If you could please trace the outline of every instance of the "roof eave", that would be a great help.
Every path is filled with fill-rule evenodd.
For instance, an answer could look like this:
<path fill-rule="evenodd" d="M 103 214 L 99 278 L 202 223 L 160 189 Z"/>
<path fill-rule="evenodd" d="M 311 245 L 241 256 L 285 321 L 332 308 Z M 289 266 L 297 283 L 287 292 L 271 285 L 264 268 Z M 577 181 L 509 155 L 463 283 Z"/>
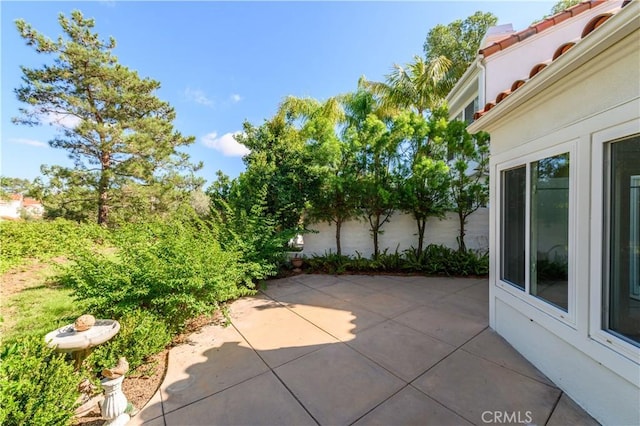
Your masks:
<path fill-rule="evenodd" d="M 548 87 L 604 50 L 633 32 L 640 28 L 640 1 L 633 1 L 605 22 L 599 30 L 595 31 L 553 62 L 542 72 L 533 78 L 515 92 L 470 124 L 467 129 L 471 134 L 480 131 L 489 131 L 502 117 L 505 113 L 523 104 L 542 90 Z"/>

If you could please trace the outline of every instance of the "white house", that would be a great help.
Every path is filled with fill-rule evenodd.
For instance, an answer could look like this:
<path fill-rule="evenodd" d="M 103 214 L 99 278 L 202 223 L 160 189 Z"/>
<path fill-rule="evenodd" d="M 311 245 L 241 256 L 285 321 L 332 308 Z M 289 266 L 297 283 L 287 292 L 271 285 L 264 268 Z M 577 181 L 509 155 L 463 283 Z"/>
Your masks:
<path fill-rule="evenodd" d="M 40 201 L 27 197 L 25 197 L 21 194 L 11 194 L 5 199 L 0 199 L 0 219 L 5 219 L 14 220 L 20 218 L 23 213 L 31 217 L 42 217 L 44 213 L 44 208 Z"/>
<path fill-rule="evenodd" d="M 485 131 L 491 134 L 490 191 L 490 325 L 602 424 L 640 425 L 640 1 L 583 2 L 518 33 L 503 27 L 491 42 L 484 44 L 475 62 L 449 96 L 453 118 L 463 111 L 463 119 L 467 117 L 466 107 L 477 97 L 476 105 L 484 105 L 468 128 L 470 132 Z"/>

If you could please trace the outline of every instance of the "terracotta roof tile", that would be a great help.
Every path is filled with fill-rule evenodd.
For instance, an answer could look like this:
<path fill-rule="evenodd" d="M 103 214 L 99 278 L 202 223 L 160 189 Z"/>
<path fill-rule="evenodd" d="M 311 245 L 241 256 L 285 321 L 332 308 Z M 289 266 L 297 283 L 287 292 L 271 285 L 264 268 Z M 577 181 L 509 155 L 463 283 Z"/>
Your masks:
<path fill-rule="evenodd" d="M 529 27 L 525 29 L 517 33 L 516 32 L 519 41 L 521 41 L 533 35 L 537 34 L 537 31 L 535 27 Z"/>
<path fill-rule="evenodd" d="M 486 57 L 501 50 L 500 44 L 496 43 L 491 45 L 486 48 L 480 50 L 479 53 L 485 56 Z"/>
<path fill-rule="evenodd" d="M 512 45 L 517 43 L 520 39 L 511 36 L 504 39 L 497 43 L 499 46 L 501 51 Z"/>
<path fill-rule="evenodd" d="M 553 56 L 552 60 L 555 60 L 560 56 L 572 48 L 575 44 L 575 42 L 567 42 L 558 47 L 555 52 Z"/>
<path fill-rule="evenodd" d="M 541 63 L 534 65 L 531 70 L 529 76 L 529 78 L 532 78 L 547 66 L 547 63 Z"/>
<path fill-rule="evenodd" d="M 539 33 L 555 25 L 554 19 L 552 18 L 547 18 L 534 25 L 535 28 L 537 33 Z"/>
<path fill-rule="evenodd" d="M 571 11 L 566 10 L 562 12 L 561 12 L 553 17 L 554 25 L 556 25 L 572 17 L 573 15 Z"/>
<path fill-rule="evenodd" d="M 503 100 L 508 96 L 511 94 L 511 90 L 507 90 L 502 92 L 497 96 L 496 100 L 496 104 L 500 103 Z"/>
<path fill-rule="evenodd" d="M 592 7 L 590 3 L 588 2 L 583 2 L 576 5 L 575 4 L 572 8 L 566 9 L 572 13 L 572 16 L 575 16 L 583 12 L 588 10 Z"/>
<path fill-rule="evenodd" d="M 34 205 L 40 205 L 41 203 L 41 202 L 33 198 L 25 198 L 23 199 L 23 203 L 25 206 Z"/>
<path fill-rule="evenodd" d="M 612 13 L 609 13 L 605 14 L 599 15 L 593 18 L 585 27 L 582 33 L 581 37 L 583 38 L 589 34 L 594 30 L 604 23 L 606 21 L 613 15 Z"/>
<path fill-rule="evenodd" d="M 556 14 L 509 36 L 478 51 L 480 55 L 487 57 L 497 52 L 505 49 L 525 39 L 548 29 L 572 17 L 584 12 L 605 2 L 607 0 L 599 0 L 595 1 L 585 1 Z"/>
<path fill-rule="evenodd" d="M 478 119 L 483 116 L 486 112 L 487 111 L 481 110 L 476 112 L 475 112 L 473 117 L 474 121 Z"/>
<path fill-rule="evenodd" d="M 511 87 L 511 92 L 515 91 L 516 90 L 520 87 L 525 84 L 527 80 L 520 79 L 515 81 L 514 81 Z"/>

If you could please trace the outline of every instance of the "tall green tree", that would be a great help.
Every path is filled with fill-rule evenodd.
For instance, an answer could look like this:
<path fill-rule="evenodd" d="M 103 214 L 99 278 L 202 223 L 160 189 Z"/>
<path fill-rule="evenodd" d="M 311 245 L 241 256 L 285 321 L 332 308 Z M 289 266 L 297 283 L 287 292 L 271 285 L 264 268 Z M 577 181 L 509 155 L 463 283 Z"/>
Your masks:
<path fill-rule="evenodd" d="M 446 145 L 443 137 L 447 127 L 446 114 L 446 108 L 441 108 L 432 113 L 429 120 L 413 112 L 405 112 L 395 121 L 396 125 L 406 127 L 403 131 L 406 136 L 404 150 L 404 157 L 402 162 L 403 178 L 400 182 L 399 193 L 399 208 L 405 212 L 413 216 L 417 227 L 418 245 L 416 249 L 416 256 L 421 256 L 424 246 L 427 222 L 430 217 L 443 217 L 449 205 L 450 178 L 448 165 L 446 161 Z"/>
<path fill-rule="evenodd" d="M 186 137 L 174 130 L 172 123 L 176 115 L 172 106 L 154 96 L 161 83 L 148 78 L 141 78 L 138 73 L 120 64 L 112 52 L 116 46 L 115 39 L 103 40 L 93 31 L 95 20 L 85 18 L 80 11 L 72 11 L 70 18 L 61 13 L 58 20 L 64 34 L 54 41 L 40 33 L 22 19 L 15 22 L 22 39 L 38 53 L 53 58 L 53 62 L 40 68 L 21 67 L 23 84 L 15 90 L 18 99 L 25 104 L 14 122 L 29 125 L 57 122 L 64 124 L 59 135 L 49 142 L 52 147 L 66 150 L 74 163 L 74 168 L 65 170 L 68 185 L 82 185 L 83 198 L 91 195 L 95 199 L 85 205 L 94 207 L 98 223 L 107 224 L 112 210 L 130 207 L 133 194 L 145 201 L 146 209 L 157 210 L 163 206 L 155 201 L 169 188 L 168 181 L 187 187 L 196 187 L 201 183 L 191 174 L 199 167 L 189 163 L 187 155 L 177 149 L 195 142 L 193 137 Z M 62 167 L 55 170 L 62 173 Z"/>
<path fill-rule="evenodd" d="M 456 20 L 447 25 L 438 24 L 429 31 L 423 46 L 427 63 L 445 57 L 451 62 L 447 71 L 443 87 L 447 92 L 457 81 L 476 57 L 481 42 L 488 28 L 496 24 L 498 20 L 494 14 L 477 11 L 472 15 L 463 20 Z"/>
<path fill-rule="evenodd" d="M 457 238 L 460 252 L 466 251 L 465 237 L 466 233 L 466 223 L 469 216 L 480 208 L 487 204 L 489 196 L 488 168 L 489 164 L 489 134 L 481 131 L 471 136 L 466 129 L 466 123 L 458 120 L 450 121 L 447 127 L 445 138 L 449 153 L 454 155 L 449 169 L 451 184 L 451 198 L 452 210 L 457 214 L 459 222 L 459 234 Z"/>
<path fill-rule="evenodd" d="M 4 176 L 0 176 L 0 200 L 8 197 L 12 194 L 16 194 L 29 195 L 32 188 L 32 183 L 30 180 L 21 178 L 15 178 Z"/>
<path fill-rule="evenodd" d="M 287 98 L 289 113 L 302 120 L 301 133 L 311 154 L 310 160 L 314 173 L 319 179 L 318 189 L 310 193 L 306 212 L 308 221 L 324 221 L 335 225 L 336 229 L 335 235 L 337 255 L 342 255 L 341 232 L 342 226 L 346 221 L 356 216 L 358 212 L 358 200 L 356 183 L 357 175 L 354 146 L 341 139 L 337 129 L 345 123 L 345 114 L 342 103 L 343 99 L 337 98 L 331 98 L 323 102 L 312 99 Z"/>
<path fill-rule="evenodd" d="M 343 137 L 348 144 L 354 147 L 357 176 L 355 190 L 358 196 L 361 215 L 369 222 L 373 245 L 373 254 L 376 259 L 380 255 L 379 242 L 379 237 L 398 204 L 398 187 L 399 167 L 398 146 L 404 138 L 399 132 L 393 132 L 392 118 L 387 116 L 381 111 L 379 99 L 369 90 L 361 88 L 356 92 L 345 97 L 346 120 L 347 124 L 344 130 Z"/>
<path fill-rule="evenodd" d="M 246 168 L 236 181 L 243 189 L 243 200 L 236 200 L 245 204 L 244 210 L 249 211 L 256 200 L 260 199 L 259 192 L 266 188 L 265 213 L 274 219 L 281 230 L 298 228 L 310 194 L 318 190 L 319 178 L 313 166 L 313 151 L 308 138 L 310 130 L 304 127 L 305 120 L 301 119 L 301 109 L 311 107 L 300 100 L 286 98 L 281 104 L 276 114 L 258 127 L 248 122 L 244 122 L 244 132 L 236 136 L 236 140 L 252 151 L 243 158 Z"/>

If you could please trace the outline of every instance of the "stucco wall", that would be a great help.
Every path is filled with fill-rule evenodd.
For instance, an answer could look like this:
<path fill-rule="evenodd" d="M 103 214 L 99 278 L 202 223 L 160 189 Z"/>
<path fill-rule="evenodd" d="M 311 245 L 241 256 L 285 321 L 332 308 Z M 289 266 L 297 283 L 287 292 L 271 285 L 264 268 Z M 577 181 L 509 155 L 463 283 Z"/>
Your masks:
<path fill-rule="evenodd" d="M 603 177 L 601 152 L 604 142 L 640 132 L 640 67 L 640 33 L 637 28 L 632 33 L 588 60 L 583 56 L 577 59 L 586 61 L 521 105 L 503 113 L 488 129 L 491 134 L 491 206 L 490 263 L 490 325 L 571 397 L 603 424 L 640 424 L 640 369 L 638 348 L 617 340 L 600 325 L 605 302 L 597 302 L 603 293 L 602 257 L 600 252 L 604 239 L 597 229 L 602 222 L 603 203 L 594 201 L 600 197 Z M 571 167 L 573 173 L 571 202 L 573 211 L 569 224 L 570 240 L 570 274 L 569 313 L 559 312 L 542 301 L 500 280 L 500 170 L 520 165 L 554 150 L 563 143 L 561 150 L 572 150 Z M 599 134 L 612 134 L 602 139 Z"/>
<path fill-rule="evenodd" d="M 417 246 L 417 227 L 413 218 L 409 215 L 402 213 L 395 213 L 383 228 L 384 232 L 380 237 L 380 250 L 388 249 L 390 253 L 394 253 L 398 247 L 399 252 Z M 356 251 L 367 258 L 373 254 L 373 245 L 368 221 L 350 221 L 343 224 L 341 236 L 342 253 L 346 255 L 355 255 Z M 459 232 L 458 217 L 450 212 L 444 220 L 432 219 L 428 220 L 425 236 L 425 246 L 429 244 L 442 244 L 452 248 L 458 247 L 456 238 Z M 336 253 L 335 224 L 319 223 L 308 226 L 319 233 L 304 234 L 304 252 L 306 256 L 320 255 L 330 251 Z M 481 208 L 467 219 L 465 242 L 469 249 L 488 250 L 489 224 L 489 214 L 487 208 Z"/>
<path fill-rule="evenodd" d="M 17 200 L 12 200 L 10 201 L 5 201 L 0 204 L 0 216 L 14 218 L 19 218 L 20 216 L 21 201 Z"/>
<path fill-rule="evenodd" d="M 489 56 L 486 61 L 486 102 L 494 101 L 499 93 L 510 89 L 511 84 L 518 79 L 528 79 L 533 66 L 551 59 L 557 48 L 564 43 L 578 40 L 585 26 L 593 17 L 619 7 L 622 1 L 608 1 L 599 6 L 584 12 L 571 19 L 567 20 L 556 25 L 551 29 L 544 31 L 525 40 L 508 49 Z"/>
<path fill-rule="evenodd" d="M 588 354 L 550 332 L 535 319 L 531 318 L 499 299 L 495 303 L 496 314 L 493 328 L 508 341 L 511 345 L 558 385 L 576 402 L 583 407 L 594 417 L 603 424 L 618 425 L 640 425 L 640 411 L 638 407 L 640 392 L 632 377 L 626 379 L 612 373 L 610 369 L 600 363 L 594 361 Z"/>

